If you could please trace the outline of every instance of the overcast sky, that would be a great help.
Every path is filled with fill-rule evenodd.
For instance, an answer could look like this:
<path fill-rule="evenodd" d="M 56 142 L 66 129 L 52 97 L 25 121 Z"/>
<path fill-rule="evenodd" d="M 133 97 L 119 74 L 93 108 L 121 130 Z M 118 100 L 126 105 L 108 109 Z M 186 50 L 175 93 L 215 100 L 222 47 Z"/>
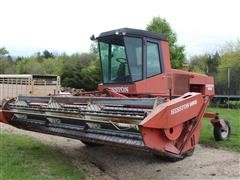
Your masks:
<path fill-rule="evenodd" d="M 178 43 L 186 46 L 186 52 L 188 56 L 208 52 L 212 52 L 217 49 L 227 41 L 232 41 L 240 39 L 240 0 L 144 0 L 120 0 L 116 1 L 112 0 L 19 0 L 0 0 L 0 47 L 6 47 L 12 55 L 30 55 L 36 52 L 46 49 L 51 51 L 64 52 L 70 54 L 76 52 L 88 52 L 91 42 L 89 38 L 93 33 L 97 36 L 100 32 L 124 27 L 144 29 L 154 16 L 159 16 L 167 19 L 178 36 Z"/>

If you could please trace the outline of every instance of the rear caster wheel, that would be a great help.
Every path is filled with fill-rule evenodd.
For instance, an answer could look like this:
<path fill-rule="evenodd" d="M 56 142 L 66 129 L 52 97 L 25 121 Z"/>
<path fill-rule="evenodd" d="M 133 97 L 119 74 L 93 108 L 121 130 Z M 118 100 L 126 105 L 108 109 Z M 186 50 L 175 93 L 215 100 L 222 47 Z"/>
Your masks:
<path fill-rule="evenodd" d="M 87 146 L 91 147 L 102 146 L 104 145 L 92 142 L 81 140 L 81 142 Z"/>
<path fill-rule="evenodd" d="M 230 123 L 226 120 L 224 120 L 224 121 L 226 125 L 226 127 L 223 127 L 219 124 L 215 124 L 214 127 L 214 132 L 213 130 L 214 137 L 216 141 L 227 140 L 229 138 L 231 131 Z"/>

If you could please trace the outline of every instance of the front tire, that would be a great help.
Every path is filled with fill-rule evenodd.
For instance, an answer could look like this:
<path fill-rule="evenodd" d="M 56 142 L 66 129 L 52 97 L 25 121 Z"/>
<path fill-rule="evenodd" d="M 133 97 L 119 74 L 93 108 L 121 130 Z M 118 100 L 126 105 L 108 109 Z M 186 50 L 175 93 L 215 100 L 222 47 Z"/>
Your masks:
<path fill-rule="evenodd" d="M 226 125 L 226 126 L 225 130 L 220 124 L 215 124 L 214 127 L 214 132 L 213 130 L 215 140 L 217 141 L 221 141 L 226 140 L 230 137 L 231 129 L 229 121 L 225 120 L 224 121 Z"/>

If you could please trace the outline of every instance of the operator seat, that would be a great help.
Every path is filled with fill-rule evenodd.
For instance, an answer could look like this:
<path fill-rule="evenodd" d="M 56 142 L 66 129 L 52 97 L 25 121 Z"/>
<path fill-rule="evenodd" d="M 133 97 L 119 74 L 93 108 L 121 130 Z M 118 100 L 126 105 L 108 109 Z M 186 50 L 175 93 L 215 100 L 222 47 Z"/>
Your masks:
<path fill-rule="evenodd" d="M 125 63 L 120 63 L 117 73 L 117 80 L 121 82 L 125 82 L 125 70 L 126 66 L 125 68 Z"/>

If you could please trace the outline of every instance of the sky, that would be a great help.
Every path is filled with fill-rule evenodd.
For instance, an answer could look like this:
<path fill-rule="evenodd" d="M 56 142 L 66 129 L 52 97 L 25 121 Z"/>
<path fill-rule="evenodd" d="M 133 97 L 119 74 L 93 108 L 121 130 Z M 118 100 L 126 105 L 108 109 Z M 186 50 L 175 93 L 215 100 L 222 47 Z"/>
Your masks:
<path fill-rule="evenodd" d="M 112 0 L 18 0 L 0 0 L 0 47 L 5 47 L 14 56 L 29 56 L 39 51 L 48 50 L 60 53 L 65 52 L 68 54 L 85 52 L 89 51 L 91 42 L 89 37 L 93 34 L 97 37 L 101 32 L 126 27 L 138 29 L 145 29 L 147 24 L 151 21 L 154 16 L 159 16 L 166 19 L 170 24 L 173 30 L 177 33 L 178 43 L 186 46 L 186 54 L 188 57 L 204 53 L 211 53 L 217 50 L 227 42 L 240 39 L 240 1 L 238 0 L 155 0 L 120 0 L 118 1 Z"/>

